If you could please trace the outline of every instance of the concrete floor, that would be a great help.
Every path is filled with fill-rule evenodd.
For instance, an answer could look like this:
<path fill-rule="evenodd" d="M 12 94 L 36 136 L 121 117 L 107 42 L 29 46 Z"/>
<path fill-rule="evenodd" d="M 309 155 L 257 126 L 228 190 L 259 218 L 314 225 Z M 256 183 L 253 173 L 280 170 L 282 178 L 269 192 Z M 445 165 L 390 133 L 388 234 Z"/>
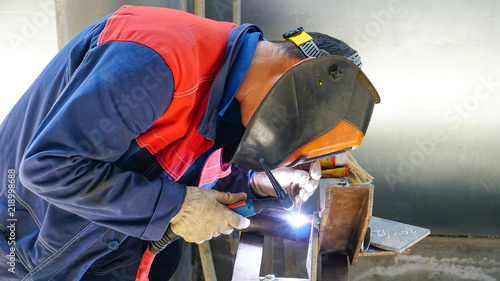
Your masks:
<path fill-rule="evenodd" d="M 379 257 L 360 257 L 356 265 L 349 268 L 350 281 L 366 280 L 381 281 L 403 280 L 407 281 L 416 280 L 480 280 L 489 281 L 500 280 L 500 238 L 468 238 L 446 237 L 430 237 L 424 239 L 412 247 L 411 255 L 406 255 Z"/>

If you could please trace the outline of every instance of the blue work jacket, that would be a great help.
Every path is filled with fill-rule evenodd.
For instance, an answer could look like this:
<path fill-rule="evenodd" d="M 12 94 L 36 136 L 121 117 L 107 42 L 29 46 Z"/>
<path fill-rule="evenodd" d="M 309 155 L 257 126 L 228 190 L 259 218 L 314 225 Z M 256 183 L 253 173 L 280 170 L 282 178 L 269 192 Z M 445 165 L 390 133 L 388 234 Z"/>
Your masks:
<path fill-rule="evenodd" d="M 135 42 L 117 41 L 98 46 L 98 39 L 111 17 L 107 16 L 85 29 L 57 54 L 18 102 L 0 126 L 0 175 L 2 182 L 0 197 L 0 262 L 1 280 L 133 280 L 148 240 L 158 240 L 164 233 L 170 220 L 181 208 L 185 195 L 185 185 L 195 185 L 201 165 L 211 152 L 227 143 L 237 142 L 244 130 L 242 126 L 217 117 L 220 108 L 227 108 L 228 104 L 220 104 L 226 94 L 226 82 L 246 35 L 260 30 L 255 25 L 244 25 L 233 28 L 228 38 L 223 64 L 211 88 L 210 97 L 202 124 L 207 134 L 216 136 L 214 146 L 201 156 L 178 182 L 172 180 L 147 149 L 139 146 L 135 138 L 150 127 L 168 109 L 174 90 L 174 79 L 170 68 L 155 50 Z M 226 191 L 241 191 L 242 186 L 247 186 L 251 171 L 238 167 L 220 188 Z M 162 92 L 152 89 L 140 102 L 128 94 L 134 86 L 159 75 L 163 78 L 156 81 Z M 133 122 L 125 122 L 118 106 L 126 103 Z M 103 137 L 99 132 L 113 131 L 113 137 Z M 174 261 L 169 265 L 163 265 L 165 272 L 175 267 Z M 237 102 L 228 96 L 233 109 L 237 107 Z M 169 38 L 160 38 L 167 43 Z M 239 190 L 231 189 L 237 185 Z"/>

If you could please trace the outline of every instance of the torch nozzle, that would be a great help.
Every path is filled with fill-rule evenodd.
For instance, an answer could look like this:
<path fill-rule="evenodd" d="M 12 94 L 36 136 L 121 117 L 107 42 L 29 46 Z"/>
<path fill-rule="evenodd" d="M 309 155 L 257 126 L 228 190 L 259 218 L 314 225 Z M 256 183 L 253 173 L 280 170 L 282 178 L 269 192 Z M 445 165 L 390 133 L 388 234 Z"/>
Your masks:
<path fill-rule="evenodd" d="M 285 210 L 292 210 L 294 207 L 294 203 L 293 201 L 288 194 L 279 183 L 274 176 L 265 162 L 264 158 L 260 158 L 259 161 L 263 169 L 270 181 L 276 193 L 278 199 Z"/>

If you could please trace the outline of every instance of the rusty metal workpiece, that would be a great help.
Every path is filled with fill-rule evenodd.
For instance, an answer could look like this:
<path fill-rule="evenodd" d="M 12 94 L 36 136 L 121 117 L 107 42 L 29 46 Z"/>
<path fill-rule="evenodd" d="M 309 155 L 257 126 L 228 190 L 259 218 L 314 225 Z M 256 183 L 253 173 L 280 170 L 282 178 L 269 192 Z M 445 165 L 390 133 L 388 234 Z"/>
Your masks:
<path fill-rule="evenodd" d="M 356 263 L 370 220 L 372 213 L 374 185 L 368 184 L 342 184 L 337 181 L 324 180 L 320 185 L 320 194 L 319 198 L 320 202 L 321 221 L 320 234 L 320 254 L 330 254 L 347 255 L 352 266 Z"/>
<path fill-rule="evenodd" d="M 259 270 L 257 263 L 260 267 L 262 256 L 262 235 L 282 238 L 299 242 L 309 242 L 308 256 L 306 261 L 309 279 L 287 278 L 281 278 L 277 280 L 334 280 L 348 280 L 348 270 L 349 262 L 354 265 L 360 252 L 372 213 L 373 197 L 373 185 L 341 185 L 338 181 L 322 180 L 319 195 L 321 218 L 317 215 L 309 215 L 312 222 L 310 235 L 303 237 L 297 237 L 292 233 L 290 224 L 287 219 L 287 212 L 280 210 L 265 210 L 260 214 L 250 218 L 251 226 L 243 231 L 252 233 L 242 233 L 234 268 L 232 280 L 258 280 Z M 322 257 L 326 258 L 322 266 L 317 266 Z M 255 264 L 251 267 L 248 263 Z"/>

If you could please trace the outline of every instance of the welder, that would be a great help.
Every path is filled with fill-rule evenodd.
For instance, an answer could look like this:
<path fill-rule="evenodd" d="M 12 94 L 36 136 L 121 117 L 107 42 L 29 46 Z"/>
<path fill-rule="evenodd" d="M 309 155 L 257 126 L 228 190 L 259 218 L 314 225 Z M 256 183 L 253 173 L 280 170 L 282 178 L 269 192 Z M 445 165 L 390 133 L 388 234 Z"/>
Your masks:
<path fill-rule="evenodd" d="M 311 161 L 358 147 L 366 131 L 374 104 L 379 101 L 376 91 L 360 69 L 359 55 L 345 43 L 320 33 L 306 33 L 301 28 L 287 34 L 283 42 L 267 42 L 258 26 L 214 21 L 179 11 L 162 8 L 124 6 L 114 13 L 94 23 L 81 32 L 56 55 L 14 107 L 0 126 L 0 174 L 4 182 L 0 196 L 1 259 L 5 259 L 12 248 L 7 242 L 9 219 L 16 219 L 15 273 L 8 272 L 6 261 L 0 261 L 2 280 L 126 280 L 134 278 L 149 241 L 160 240 L 169 227 L 185 241 L 198 243 L 249 226 L 249 220 L 226 207 L 247 197 L 260 198 L 275 195 L 274 190 L 258 164 L 259 159 L 264 159 L 286 190 L 297 195 L 296 202 L 304 201 L 316 188 L 319 176 Z M 178 240 L 156 256 L 149 280 L 168 280 L 178 265 L 182 240 Z M 15 213 L 10 208 L 13 190 L 15 199 Z M 12 177 L 15 188 L 7 188 Z"/>

